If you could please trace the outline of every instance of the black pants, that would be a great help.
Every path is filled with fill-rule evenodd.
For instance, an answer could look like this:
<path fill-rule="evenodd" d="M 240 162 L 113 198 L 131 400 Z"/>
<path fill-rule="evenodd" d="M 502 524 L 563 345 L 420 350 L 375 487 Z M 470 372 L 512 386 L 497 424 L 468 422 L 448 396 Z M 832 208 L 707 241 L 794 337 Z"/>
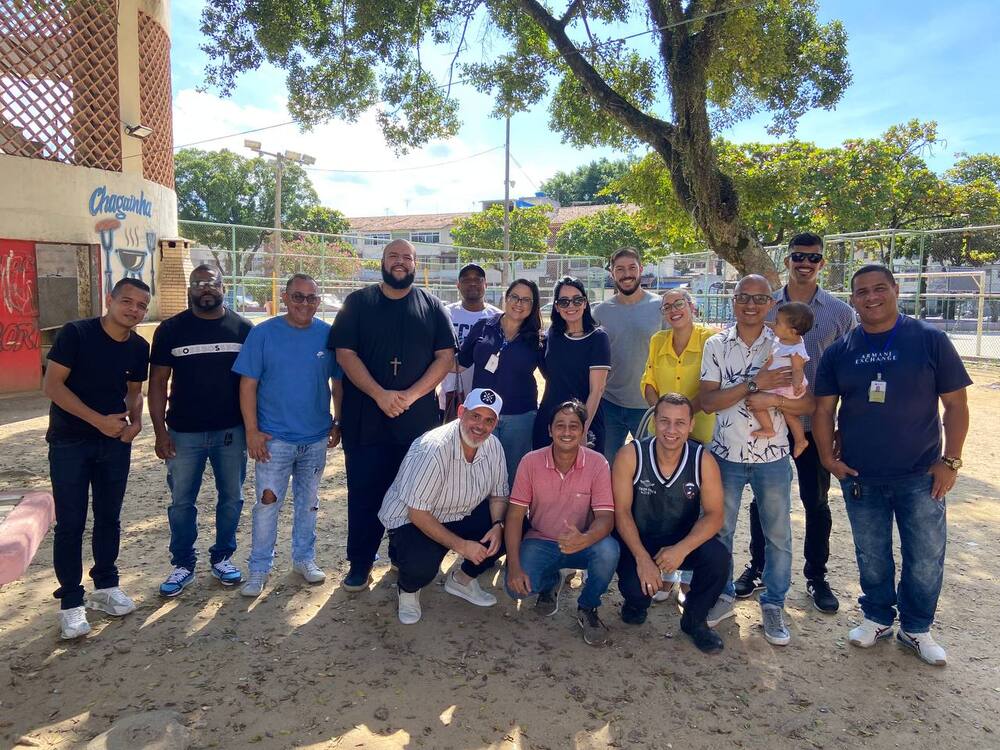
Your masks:
<path fill-rule="evenodd" d="M 54 593 L 64 610 L 82 606 L 84 601 L 82 548 L 91 492 L 93 511 L 92 553 L 94 562 L 90 575 L 96 589 L 116 587 L 120 583 L 116 564 L 120 547 L 120 514 L 129 474 L 131 445 L 112 438 L 96 437 L 92 438 L 51 442 L 48 450 L 56 520 L 53 550 L 53 563 L 59 587 Z"/>
<path fill-rule="evenodd" d="M 385 530 L 378 516 L 385 494 L 395 478 L 409 446 L 390 444 L 355 446 L 345 450 L 345 462 L 348 497 L 348 530 L 347 557 L 351 565 L 370 568 L 374 561 Z"/>
<path fill-rule="evenodd" d="M 684 619 L 694 624 L 704 622 L 710 609 L 715 603 L 729 579 L 730 554 L 723 543 L 713 537 L 691 552 L 684 560 L 679 569 L 693 571 L 691 587 L 686 597 L 684 607 Z M 651 597 L 644 593 L 637 571 L 636 560 L 626 544 L 619 537 L 620 557 L 617 571 L 620 591 L 625 599 L 625 608 L 644 611 L 650 606 Z M 664 546 L 669 546 L 669 542 L 663 539 L 641 537 L 642 544 L 652 557 Z"/>
<path fill-rule="evenodd" d="M 829 554 L 829 544 L 832 527 L 832 518 L 828 500 L 831 479 L 830 474 L 821 464 L 815 442 L 811 432 L 807 432 L 806 437 L 809 441 L 808 447 L 799 457 L 794 459 L 798 476 L 799 493 L 805 513 L 804 572 L 806 580 L 822 580 L 826 577 Z M 755 500 L 750 505 L 750 565 L 756 571 L 763 571 L 765 557 L 765 543 Z"/>
<path fill-rule="evenodd" d="M 433 581 L 447 552 L 448 548 L 429 538 L 417 527 L 409 523 L 388 532 L 393 561 L 398 567 L 398 585 L 402 591 L 410 593 L 418 591 Z M 442 524 L 450 531 L 463 539 L 479 541 L 493 526 L 488 499 L 481 502 L 466 518 Z M 496 561 L 505 551 L 502 543 L 497 553 L 476 565 L 467 560 L 463 561 L 461 568 L 466 575 L 474 578 L 492 567 Z"/>

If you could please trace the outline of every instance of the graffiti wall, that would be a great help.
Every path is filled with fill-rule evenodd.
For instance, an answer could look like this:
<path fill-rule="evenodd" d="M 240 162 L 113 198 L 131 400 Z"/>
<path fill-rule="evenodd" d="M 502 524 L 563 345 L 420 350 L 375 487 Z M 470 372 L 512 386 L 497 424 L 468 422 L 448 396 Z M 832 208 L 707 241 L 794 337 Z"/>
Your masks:
<path fill-rule="evenodd" d="M 41 381 L 41 358 L 37 300 L 37 277 L 34 242 L 0 239 L 0 393 L 38 389 Z"/>
<path fill-rule="evenodd" d="M 154 299 L 157 293 L 156 282 L 155 251 L 158 237 L 152 225 L 153 204 L 142 191 L 137 195 L 123 195 L 111 193 L 105 185 L 95 187 L 89 198 L 88 209 L 91 216 L 95 218 L 94 230 L 98 237 L 101 249 L 101 277 L 103 296 L 109 294 L 115 282 L 125 277 L 139 279 L 149 285 Z"/>

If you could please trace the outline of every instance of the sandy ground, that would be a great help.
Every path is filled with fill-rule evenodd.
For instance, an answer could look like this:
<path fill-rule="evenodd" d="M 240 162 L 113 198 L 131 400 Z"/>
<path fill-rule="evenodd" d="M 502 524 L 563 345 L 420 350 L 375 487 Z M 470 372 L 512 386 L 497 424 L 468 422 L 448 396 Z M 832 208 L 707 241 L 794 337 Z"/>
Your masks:
<path fill-rule="evenodd" d="M 326 584 L 310 587 L 289 571 L 289 507 L 283 517 L 276 569 L 262 598 L 250 603 L 234 589 L 224 589 L 201 568 L 198 579 L 178 600 L 161 600 L 156 588 L 168 571 L 165 468 L 154 457 L 150 430 L 138 440 L 123 518 L 122 585 L 137 601 L 138 611 L 119 621 L 92 613 L 93 634 L 74 644 L 58 640 L 50 536 L 24 579 L 0 590 L 0 746 L 79 747 L 123 716 L 163 707 L 178 711 L 192 732 L 193 747 L 482 748 L 1000 748 L 1000 663 L 996 604 L 1000 578 L 1000 475 L 995 427 L 1000 421 L 1000 373 L 981 370 L 970 393 L 974 428 L 965 452 L 967 468 L 949 501 L 950 545 L 936 632 L 949 651 L 950 666 L 932 669 L 890 641 L 866 652 L 847 645 L 846 632 L 859 616 L 857 574 L 849 528 L 838 491 L 833 492 L 834 525 L 830 579 L 842 598 L 841 613 L 825 616 L 811 607 L 801 576 L 802 511 L 792 505 L 797 559 L 787 607 L 793 639 L 785 649 L 764 642 L 755 600 L 739 601 L 736 617 L 719 626 L 727 648 L 716 657 L 701 656 L 680 632 L 675 604 L 656 605 L 644 627 L 626 627 L 617 616 L 621 598 L 613 587 L 602 610 L 612 638 L 605 649 L 585 646 L 576 625 L 572 594 L 555 617 L 544 621 L 516 607 L 501 591 L 495 574 L 488 583 L 501 600 L 494 609 L 477 609 L 432 586 L 423 594 L 424 621 L 406 628 L 397 623 L 392 575 L 381 561 L 371 591 L 353 596 L 341 590 L 346 517 L 343 454 L 332 452 L 322 487 L 318 558 L 329 574 Z M 47 483 L 45 400 L 36 396 L 0 400 L 0 487 L 43 486 Z M 249 537 L 249 481 L 237 559 L 244 565 Z M 202 514 L 199 552 L 207 559 L 212 513 Z M 745 513 L 737 536 L 737 569 L 746 561 Z"/>

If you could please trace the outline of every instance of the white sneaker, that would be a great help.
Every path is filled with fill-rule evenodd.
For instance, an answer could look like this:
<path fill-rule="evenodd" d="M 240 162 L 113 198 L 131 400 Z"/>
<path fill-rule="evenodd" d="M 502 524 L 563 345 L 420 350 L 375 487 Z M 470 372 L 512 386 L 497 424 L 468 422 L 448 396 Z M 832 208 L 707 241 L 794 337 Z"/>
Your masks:
<path fill-rule="evenodd" d="M 293 563 L 293 570 L 301 575 L 309 583 L 313 584 L 325 581 L 326 575 L 324 571 L 317 566 L 314 560 L 308 560 L 310 561 L 298 562 Z"/>
<path fill-rule="evenodd" d="M 91 628 L 87 620 L 84 606 L 77 607 L 65 610 L 60 610 L 60 618 L 61 638 L 65 640 L 75 639 L 90 634 Z"/>
<path fill-rule="evenodd" d="M 497 601 L 496 597 L 489 593 L 482 590 L 477 579 L 473 578 L 468 584 L 460 584 L 455 577 L 454 571 L 447 576 L 444 587 L 446 592 L 461 598 L 477 606 L 484 607 L 489 607 L 495 605 Z"/>
<path fill-rule="evenodd" d="M 86 608 L 99 610 L 113 616 L 120 617 L 131 613 L 135 608 L 134 602 L 118 587 L 112 587 L 93 591 L 86 601 Z"/>
<path fill-rule="evenodd" d="M 911 649 L 926 663 L 937 666 L 943 666 L 947 664 L 947 657 L 945 649 L 935 642 L 930 633 L 910 634 L 900 629 L 896 634 L 896 640 L 903 645 Z"/>
<path fill-rule="evenodd" d="M 415 624 L 421 619 L 422 612 L 419 600 L 419 591 L 410 594 L 398 588 L 398 616 L 401 623 L 406 625 Z"/>
<path fill-rule="evenodd" d="M 735 616 L 733 601 L 729 599 L 724 595 L 720 595 L 716 602 L 709 610 L 706 620 L 709 627 L 714 628 L 725 619 Z"/>
<path fill-rule="evenodd" d="M 849 631 L 849 643 L 860 648 L 869 648 L 873 646 L 880 640 L 887 638 L 891 638 L 893 634 L 893 625 L 882 625 L 866 618 L 857 626 Z"/>
<path fill-rule="evenodd" d="M 246 582 L 241 589 L 241 595 L 249 597 L 256 597 L 260 596 L 268 578 L 268 574 L 264 572 L 250 572 Z"/>

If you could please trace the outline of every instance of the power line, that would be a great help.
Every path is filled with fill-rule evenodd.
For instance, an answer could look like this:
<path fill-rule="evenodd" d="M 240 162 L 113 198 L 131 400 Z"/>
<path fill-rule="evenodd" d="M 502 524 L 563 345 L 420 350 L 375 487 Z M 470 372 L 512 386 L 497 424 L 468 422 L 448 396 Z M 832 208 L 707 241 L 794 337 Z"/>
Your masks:
<path fill-rule="evenodd" d="M 419 170 L 438 167 L 457 163 L 469 160 L 502 149 L 504 146 L 497 146 L 486 150 L 460 158 L 429 164 L 406 167 L 400 167 L 384 169 L 363 169 L 359 170 L 326 168 L 314 167 L 305 167 L 306 171 L 328 173 L 366 174 L 383 173 L 392 173 Z"/>
<path fill-rule="evenodd" d="M 143 153 L 148 154 L 155 153 L 158 151 L 170 149 L 175 151 L 181 149 L 193 146 L 217 141 L 248 134 L 260 132 L 285 126 L 295 124 L 295 121 L 288 121 L 279 123 L 227 134 L 192 142 L 154 149 L 143 148 L 142 152 L 128 155 L 122 158 L 125 159 L 141 157 Z"/>

